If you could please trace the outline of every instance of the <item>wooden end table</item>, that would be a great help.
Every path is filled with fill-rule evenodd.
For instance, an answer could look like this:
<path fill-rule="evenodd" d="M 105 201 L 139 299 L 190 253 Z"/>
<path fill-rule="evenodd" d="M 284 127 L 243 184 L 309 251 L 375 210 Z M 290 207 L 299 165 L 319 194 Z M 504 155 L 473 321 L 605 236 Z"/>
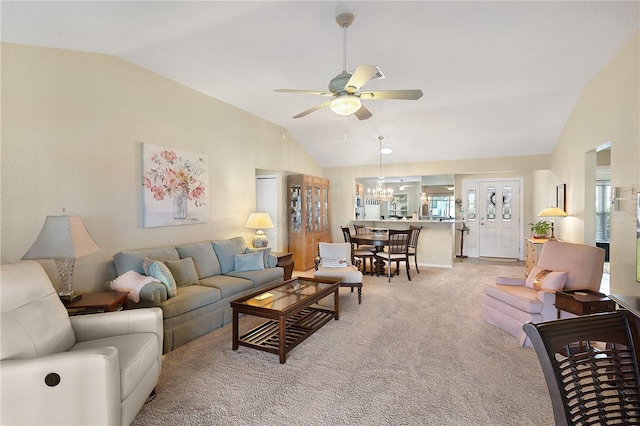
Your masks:
<path fill-rule="evenodd" d="M 569 290 L 565 291 L 557 291 L 555 305 L 558 311 L 558 318 L 560 318 L 560 311 L 568 312 L 577 315 L 584 315 L 614 311 L 615 309 L 615 302 L 608 298 L 605 294 L 589 290 Z"/>
<path fill-rule="evenodd" d="M 97 293 L 93 293 L 83 294 L 81 298 L 73 302 L 65 304 L 70 316 L 75 315 L 106 312 L 111 312 L 126 309 L 127 305 L 127 297 L 128 293 L 124 292 L 99 292 Z"/>
<path fill-rule="evenodd" d="M 294 269 L 293 253 L 283 252 L 271 252 L 271 254 L 277 257 L 278 261 L 276 266 L 284 268 L 284 280 L 288 280 L 292 278 L 292 274 Z"/>

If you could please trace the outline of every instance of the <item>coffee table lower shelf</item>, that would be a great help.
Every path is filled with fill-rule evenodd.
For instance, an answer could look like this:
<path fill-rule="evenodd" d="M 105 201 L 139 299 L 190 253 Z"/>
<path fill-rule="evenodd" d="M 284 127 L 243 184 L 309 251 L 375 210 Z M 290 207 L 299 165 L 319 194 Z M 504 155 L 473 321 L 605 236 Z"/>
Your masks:
<path fill-rule="evenodd" d="M 284 353 L 287 353 L 331 320 L 336 317 L 335 312 L 328 310 L 310 307 L 304 309 L 285 320 L 285 344 Z M 276 354 L 279 354 L 280 348 L 280 342 L 279 321 L 275 320 L 270 320 L 256 327 L 239 337 L 237 344 Z"/>

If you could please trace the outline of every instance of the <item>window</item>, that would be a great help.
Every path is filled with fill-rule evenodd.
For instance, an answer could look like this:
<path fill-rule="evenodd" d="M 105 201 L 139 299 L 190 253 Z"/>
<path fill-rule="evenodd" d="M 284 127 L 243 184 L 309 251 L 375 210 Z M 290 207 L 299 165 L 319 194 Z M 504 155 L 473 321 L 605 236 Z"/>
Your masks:
<path fill-rule="evenodd" d="M 610 239 L 610 209 L 611 189 L 610 182 L 606 181 L 597 181 L 596 186 L 596 241 L 601 242 L 608 242 Z"/>

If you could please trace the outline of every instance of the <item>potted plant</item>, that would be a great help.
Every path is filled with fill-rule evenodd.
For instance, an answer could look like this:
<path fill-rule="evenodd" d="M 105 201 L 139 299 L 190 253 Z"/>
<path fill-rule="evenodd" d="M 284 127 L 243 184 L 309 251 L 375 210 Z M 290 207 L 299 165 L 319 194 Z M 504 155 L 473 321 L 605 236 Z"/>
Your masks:
<path fill-rule="evenodd" d="M 536 223 L 528 223 L 531 227 L 531 231 L 532 231 L 535 238 L 547 238 L 549 234 L 551 228 L 549 223 L 543 220 L 541 220 Z"/>

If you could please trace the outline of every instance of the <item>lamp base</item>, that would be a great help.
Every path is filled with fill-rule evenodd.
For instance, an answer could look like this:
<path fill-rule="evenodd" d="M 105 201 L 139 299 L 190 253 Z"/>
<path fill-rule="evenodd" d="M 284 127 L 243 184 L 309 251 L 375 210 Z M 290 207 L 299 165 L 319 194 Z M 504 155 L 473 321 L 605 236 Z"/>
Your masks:
<path fill-rule="evenodd" d="M 76 301 L 82 298 L 82 295 L 78 294 L 69 294 L 67 295 L 59 295 L 60 300 L 65 304 L 68 304 Z"/>
<path fill-rule="evenodd" d="M 268 245 L 268 238 L 264 233 L 262 230 L 258 230 L 254 236 L 253 241 L 252 239 L 252 244 L 254 248 L 266 248 Z"/>

